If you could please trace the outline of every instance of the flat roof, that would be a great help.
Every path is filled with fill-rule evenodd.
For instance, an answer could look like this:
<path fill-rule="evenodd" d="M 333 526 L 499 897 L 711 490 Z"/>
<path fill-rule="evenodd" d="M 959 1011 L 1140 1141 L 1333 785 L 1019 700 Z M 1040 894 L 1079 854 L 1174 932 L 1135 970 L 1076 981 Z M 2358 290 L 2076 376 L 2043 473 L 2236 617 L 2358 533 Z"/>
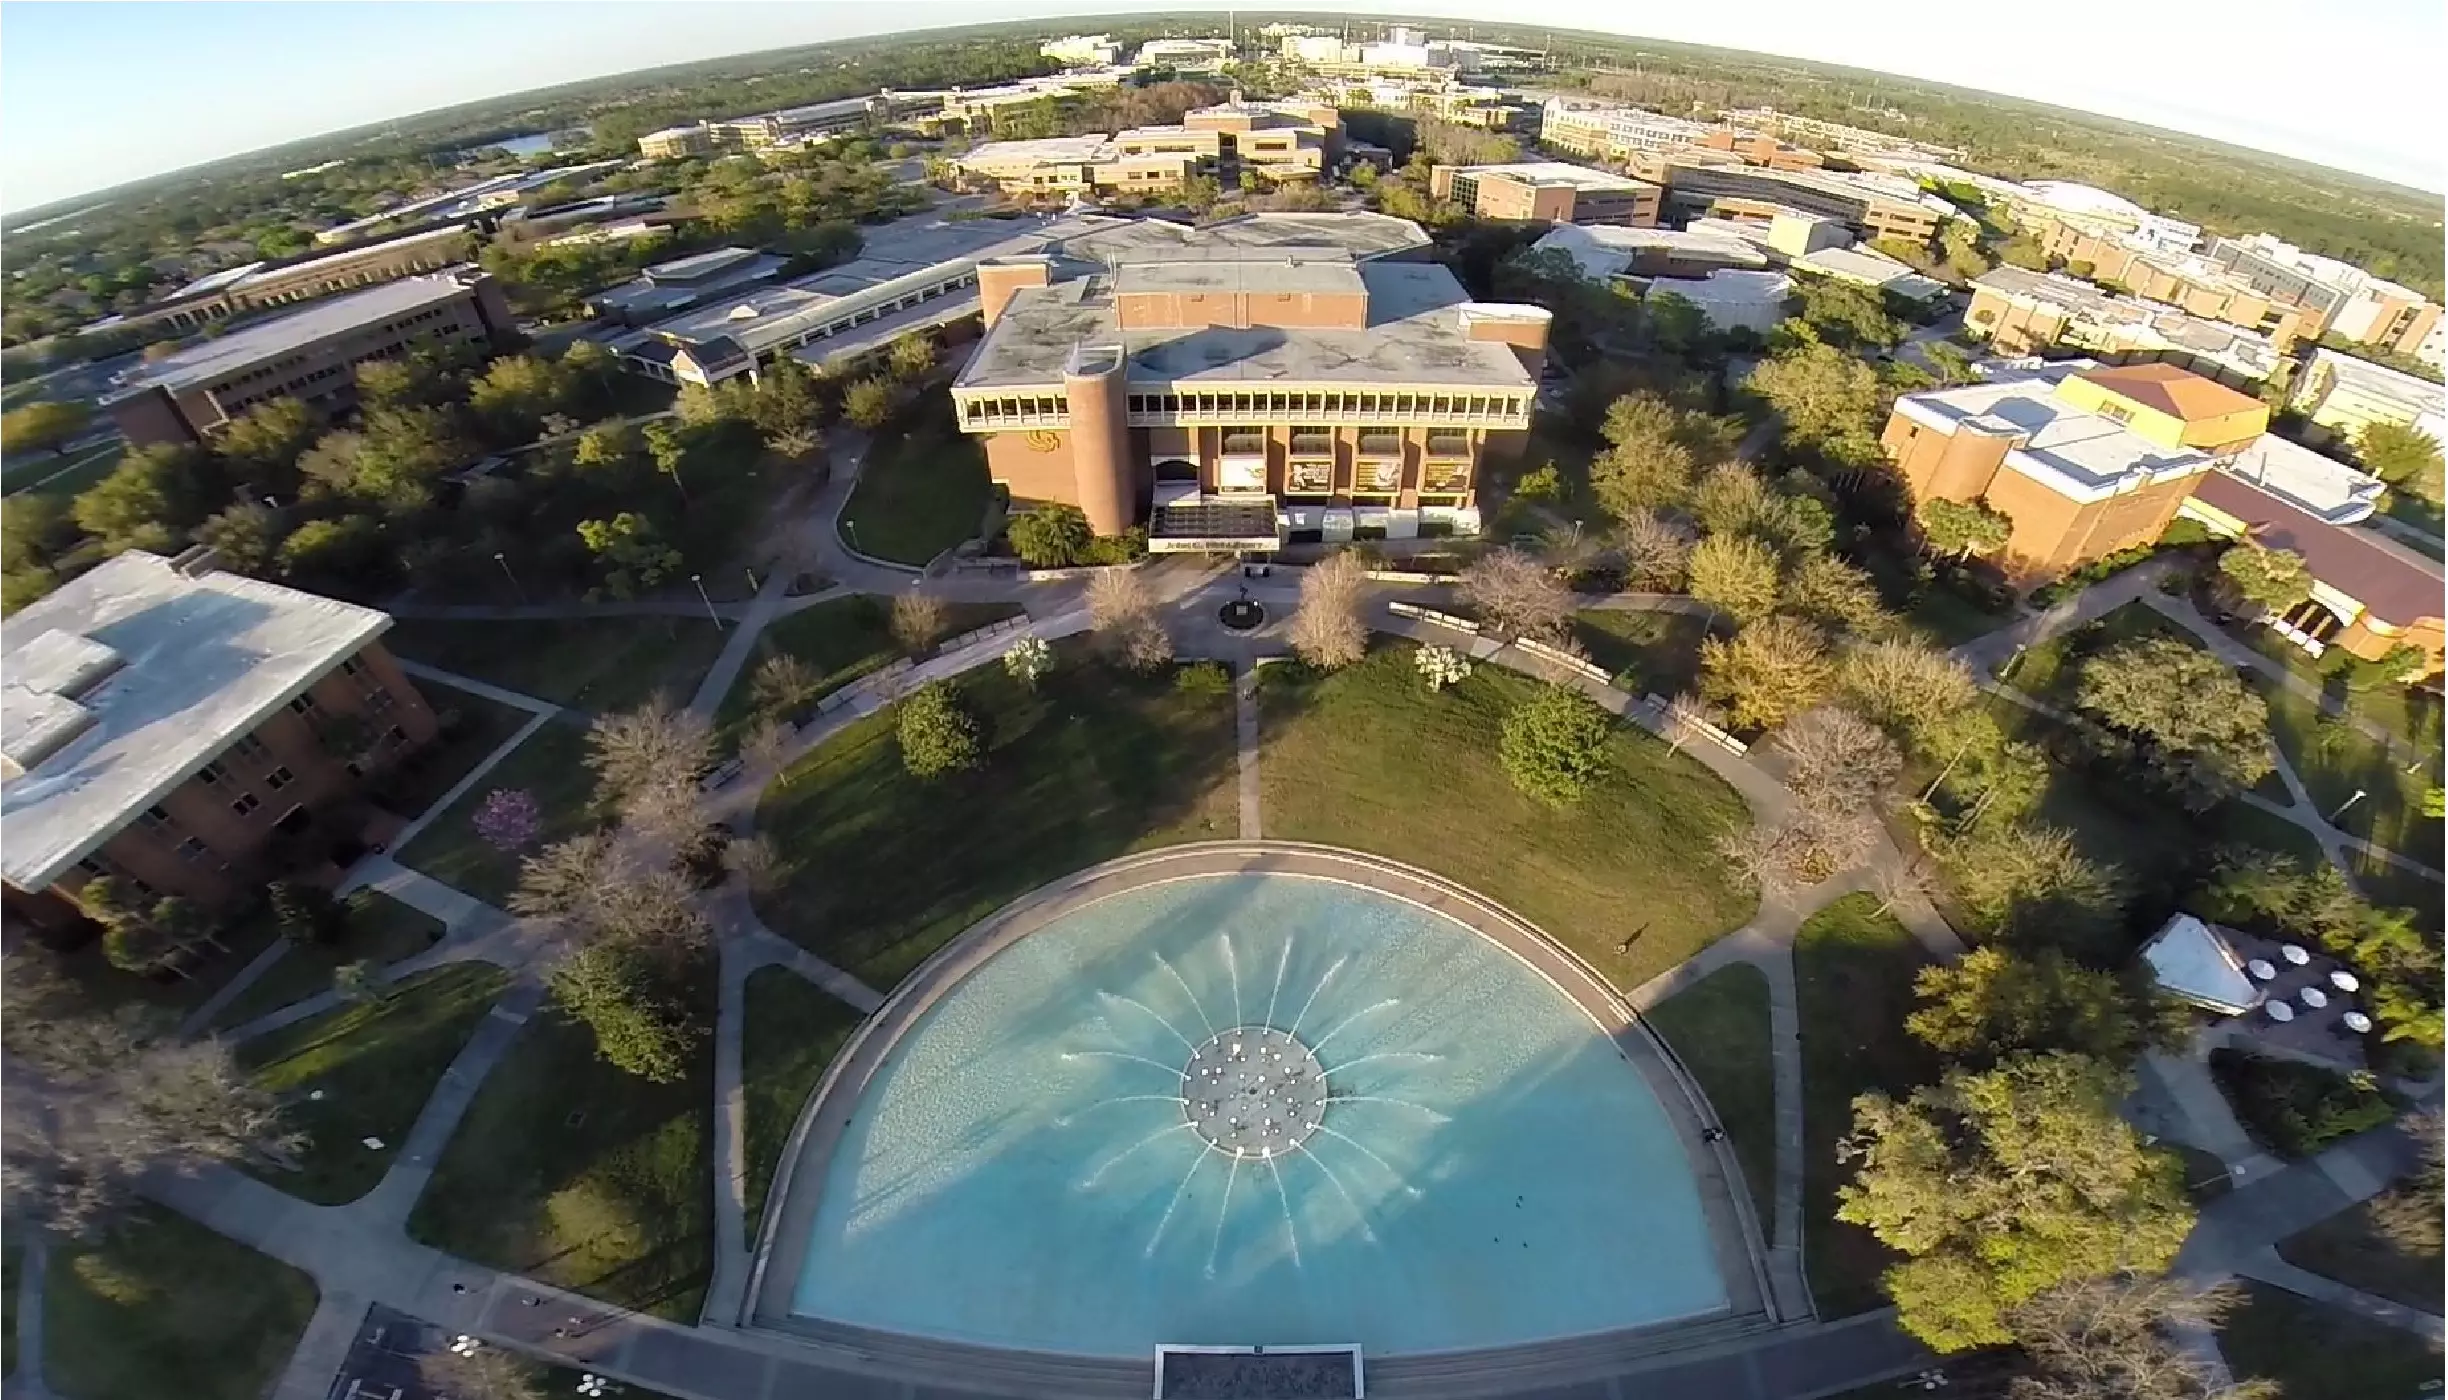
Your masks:
<path fill-rule="evenodd" d="M 1657 189 L 1653 183 L 1613 172 L 1556 161 L 1539 161 L 1453 167 L 1454 174 L 1478 177 L 1498 176 L 1533 185 L 1562 185 L 1592 191 L 1611 191 Z"/>
<path fill-rule="evenodd" d="M 471 294 L 473 266 L 465 266 L 440 272 L 408 277 L 309 304 L 298 311 L 254 323 L 202 341 L 129 371 L 122 383 L 128 389 L 159 387 L 173 391 L 236 374 L 254 365 L 359 328 Z"/>
<path fill-rule="evenodd" d="M 2381 481 L 2355 467 L 2274 434 L 2264 432 L 2222 469 L 2249 481 L 2332 524 L 2349 524 L 2370 517 L 2385 486 Z"/>
<path fill-rule="evenodd" d="M 2437 383 L 2354 356 L 2322 347 L 2313 350 L 2313 365 L 2330 367 L 2340 383 L 2377 397 L 2389 398 L 2415 409 L 2422 415 L 2440 415 L 2448 405 L 2448 389 Z"/>
<path fill-rule="evenodd" d="M 986 142 L 954 158 L 963 166 L 1027 162 L 1046 164 L 1095 161 L 1113 148 L 1113 138 L 1100 134 Z"/>
<path fill-rule="evenodd" d="M 1320 250 L 1323 255 L 1292 255 L 1234 248 L 1219 251 L 1226 256 L 1170 257 L 1163 260 L 1123 264 L 1114 273 L 1114 287 L 1121 293 L 1147 292 L 1260 291 L 1311 293 L 1362 293 L 1366 286 L 1348 256 L 1337 250 Z"/>
<path fill-rule="evenodd" d="M 2192 492 L 2200 501 L 2245 524 L 2255 542 L 2301 555 L 2314 580 L 2360 601 L 2370 614 L 2395 627 L 2443 617 L 2448 578 L 2441 564 L 2402 546 L 2376 531 L 2327 522 L 2271 490 L 2228 472 L 2213 472 Z"/>
<path fill-rule="evenodd" d="M 1812 251 L 1793 261 L 1794 265 L 1802 269 L 1870 286 L 1918 301 L 1928 300 L 1945 292 L 1945 284 L 1915 272 L 1907 265 L 1884 254 L 1856 247 L 1830 247 Z"/>
<path fill-rule="evenodd" d="M 2080 501 L 2094 501 L 2143 480 L 2201 471 L 2212 463 L 2208 455 L 2193 449 L 2168 449 L 2102 416 L 2075 408 L 2056 396 L 2048 379 L 2018 378 L 1907 395 L 1897 399 L 1896 410 L 1920 424 L 1948 434 L 1965 429 L 1995 436 L 2022 438 L 2022 444 L 2007 451 L 2005 464 L 2062 494 Z"/>
<path fill-rule="evenodd" d="M 0 692 L 0 742 L 9 746 L 9 774 L 0 785 L 7 834 L 0 875 L 23 890 L 43 889 L 228 747 L 388 628 L 392 619 L 382 612 L 217 570 L 191 577 L 157 554 L 131 550 L 106 561 L 0 624 L 0 657 L 9 675 Z"/>

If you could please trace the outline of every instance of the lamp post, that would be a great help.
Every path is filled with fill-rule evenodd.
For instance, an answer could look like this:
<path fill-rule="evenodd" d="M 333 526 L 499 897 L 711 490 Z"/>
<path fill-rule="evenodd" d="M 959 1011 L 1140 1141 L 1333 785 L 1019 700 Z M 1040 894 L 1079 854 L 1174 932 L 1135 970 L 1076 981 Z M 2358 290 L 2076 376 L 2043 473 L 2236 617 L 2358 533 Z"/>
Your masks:
<path fill-rule="evenodd" d="M 495 551 L 493 557 L 511 583 L 515 594 L 523 606 L 527 601 L 522 586 L 507 562 L 505 552 Z"/>
<path fill-rule="evenodd" d="M 2327 818 L 2328 822 L 2334 826 L 2339 817 L 2348 809 L 2367 796 L 2366 790 L 2359 788 Z"/>
<path fill-rule="evenodd" d="M 704 587 L 701 574 L 691 574 L 691 581 L 695 585 L 710 618 L 720 631 L 724 628 L 723 621 L 711 602 L 710 597 Z"/>

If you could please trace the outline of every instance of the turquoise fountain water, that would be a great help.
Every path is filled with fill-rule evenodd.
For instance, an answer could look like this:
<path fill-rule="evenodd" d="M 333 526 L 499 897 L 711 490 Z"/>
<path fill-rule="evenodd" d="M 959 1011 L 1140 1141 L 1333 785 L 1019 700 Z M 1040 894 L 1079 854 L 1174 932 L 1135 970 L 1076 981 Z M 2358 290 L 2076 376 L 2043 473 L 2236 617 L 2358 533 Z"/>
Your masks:
<path fill-rule="evenodd" d="M 872 1081 L 826 1170 L 792 1310 L 802 1315 L 947 1339 L 1086 1354 L 1145 1355 L 1154 1344 L 1346 1343 L 1383 1355 L 1494 1346 L 1665 1321 L 1723 1309 L 1727 1299 L 1686 1155 L 1644 1077 L 1571 1001 L 1509 954 L 1451 920 L 1376 893 L 1304 877 L 1243 875 L 1180 881 L 1111 898 L 1030 934 L 991 958 L 918 1019 Z"/>

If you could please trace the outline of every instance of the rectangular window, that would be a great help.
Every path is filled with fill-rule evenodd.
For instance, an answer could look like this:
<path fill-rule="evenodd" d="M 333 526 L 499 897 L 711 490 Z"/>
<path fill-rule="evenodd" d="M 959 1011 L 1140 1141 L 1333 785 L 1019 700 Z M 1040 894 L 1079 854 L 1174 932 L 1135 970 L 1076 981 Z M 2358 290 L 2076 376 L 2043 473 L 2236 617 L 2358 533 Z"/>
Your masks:
<path fill-rule="evenodd" d="M 366 698 L 365 711 L 370 714 L 378 714 L 386 711 L 395 704 L 395 697 L 391 692 L 381 689 L 370 690 Z"/>
<path fill-rule="evenodd" d="M 190 862 L 200 862 L 210 854 L 207 846 L 198 838 L 191 837 L 181 843 L 177 851 L 181 858 Z"/>
<path fill-rule="evenodd" d="M 210 785 L 216 785 L 224 781 L 228 776 L 227 771 L 217 762 L 208 763 L 198 772 L 197 777 L 200 782 Z"/>
<path fill-rule="evenodd" d="M 266 785 L 276 791 L 285 787 L 295 780 L 293 772 L 285 766 L 277 766 L 266 777 Z"/>
<path fill-rule="evenodd" d="M 343 675 L 354 677 L 358 675 L 366 669 L 365 664 L 360 658 L 353 656 L 342 661 L 339 669 Z"/>
<path fill-rule="evenodd" d="M 242 793 L 229 804 L 232 812 L 239 817 L 245 817 L 251 814 L 262 805 L 260 799 L 252 793 Z"/>
<path fill-rule="evenodd" d="M 147 807 L 140 819 L 141 824 L 148 830 L 162 830 L 172 825 L 170 816 L 165 809 L 158 805 Z"/>
<path fill-rule="evenodd" d="M 385 736 L 386 740 L 394 744 L 403 744 L 407 742 L 408 737 L 403 728 L 395 725 L 388 729 Z"/>
<path fill-rule="evenodd" d="M 318 703 L 311 694 L 301 694 L 290 701 L 288 708 L 294 712 L 302 715 L 314 712 L 319 708 Z"/>
<path fill-rule="evenodd" d="M 78 861 L 75 868 L 89 878 L 103 878 L 108 870 L 99 860 L 89 857 Z"/>

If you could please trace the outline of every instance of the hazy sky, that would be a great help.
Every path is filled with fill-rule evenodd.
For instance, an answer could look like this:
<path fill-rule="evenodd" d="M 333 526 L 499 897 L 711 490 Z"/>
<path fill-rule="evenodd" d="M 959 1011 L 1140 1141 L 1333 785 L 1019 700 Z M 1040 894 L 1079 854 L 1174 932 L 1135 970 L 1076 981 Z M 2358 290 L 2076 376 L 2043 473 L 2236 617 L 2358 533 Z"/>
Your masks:
<path fill-rule="evenodd" d="M 644 67 L 875 32 L 1006 19 L 1224 8 L 1218 5 L 900 0 L 896 3 L 62 3 L 10 0 L 0 7 L 0 208 L 19 209 L 263 146 L 502 93 Z M 1345 1 L 1338 13 L 1404 12 L 1618 32 L 1837 62 L 2050 101 L 2255 146 L 2436 190 L 2443 189 L 2443 90 L 2448 78 L 2448 7 L 2426 0 L 2058 0 L 2040 5 L 1993 0 L 1939 6 L 1858 0 L 1743 0 L 1739 3 L 1638 6 L 1589 0 Z"/>

